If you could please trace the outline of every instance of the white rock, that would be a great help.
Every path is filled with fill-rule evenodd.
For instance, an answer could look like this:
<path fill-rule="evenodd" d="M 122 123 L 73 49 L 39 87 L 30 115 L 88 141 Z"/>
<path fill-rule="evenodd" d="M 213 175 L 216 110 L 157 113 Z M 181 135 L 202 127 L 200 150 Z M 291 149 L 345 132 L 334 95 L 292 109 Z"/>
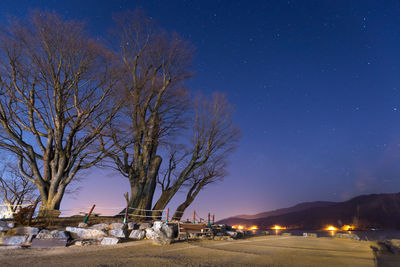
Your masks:
<path fill-rule="evenodd" d="M 171 244 L 172 240 L 171 242 L 171 239 L 167 238 L 163 238 L 157 237 L 159 238 L 156 238 L 152 240 L 154 245 L 159 245 L 164 246 L 162 245 L 167 245 Z"/>
<path fill-rule="evenodd" d="M 164 223 L 161 221 L 156 221 L 153 223 L 153 227 L 152 228 L 157 231 L 157 230 L 160 231 Z"/>
<path fill-rule="evenodd" d="M 139 230 L 144 230 L 151 227 L 151 224 L 149 223 L 142 223 L 141 225 L 140 223 Z"/>
<path fill-rule="evenodd" d="M 29 236 L 36 235 L 39 233 L 39 228 L 33 227 L 17 227 L 12 229 L 12 234 L 15 235 L 25 235 Z"/>
<path fill-rule="evenodd" d="M 174 236 L 174 231 L 173 226 L 167 225 L 169 224 L 164 223 L 161 228 L 161 230 L 168 238 L 172 239 Z"/>
<path fill-rule="evenodd" d="M 238 234 L 237 232 L 231 231 L 226 231 L 225 233 L 229 236 L 233 238 L 236 238 Z"/>
<path fill-rule="evenodd" d="M 137 228 L 137 224 L 134 222 L 130 222 L 128 223 L 127 224 L 128 230 L 133 230 Z"/>
<path fill-rule="evenodd" d="M 114 245 L 118 243 L 119 243 L 120 239 L 119 241 L 119 238 L 111 237 L 104 237 L 102 241 L 101 240 L 101 245 Z"/>
<path fill-rule="evenodd" d="M 315 237 L 315 238 L 319 236 L 315 233 L 303 233 L 303 236 L 306 237 Z"/>
<path fill-rule="evenodd" d="M 131 234 L 130 232 L 129 238 L 139 240 L 145 239 L 144 238 L 146 234 L 147 233 L 143 230 L 132 230 Z"/>
<path fill-rule="evenodd" d="M 89 224 L 85 223 L 82 222 L 78 224 L 78 227 L 82 228 L 86 228 L 89 226 L 87 225 Z"/>
<path fill-rule="evenodd" d="M 0 226 L 0 231 L 4 231 L 4 232 L 9 230 L 11 229 L 7 226 Z"/>
<path fill-rule="evenodd" d="M 67 240 L 69 239 L 69 235 L 67 232 L 58 230 L 48 231 L 50 230 L 42 229 L 36 237 L 38 239 L 52 239 L 63 240 Z"/>
<path fill-rule="evenodd" d="M 109 233 L 112 236 L 122 238 L 126 238 L 127 234 L 127 231 L 124 229 L 112 229 L 114 230 L 110 230 Z"/>
<path fill-rule="evenodd" d="M 113 223 L 109 225 L 109 229 L 113 230 L 116 229 L 122 229 L 126 227 L 123 223 Z"/>
<path fill-rule="evenodd" d="M 101 224 L 97 224 L 90 226 L 90 228 L 100 230 L 107 230 L 109 229 L 109 225 L 104 223 L 99 223 Z"/>
<path fill-rule="evenodd" d="M 97 238 L 106 236 L 107 234 L 106 232 L 102 230 L 86 228 L 72 227 L 66 227 L 66 231 L 70 233 L 73 238 L 84 238 L 82 239 L 91 238 Z"/>
<path fill-rule="evenodd" d="M 359 242 L 360 238 L 359 236 L 355 234 L 343 233 L 337 233 L 333 236 L 336 238 L 342 238 L 347 239 L 358 240 Z"/>
<path fill-rule="evenodd" d="M 0 219 L 0 231 L 7 231 L 12 227 L 9 227 L 8 223 L 4 221 L 1 221 Z"/>
<path fill-rule="evenodd" d="M 20 235 L 18 236 L 6 236 L 0 239 L 0 244 L 5 245 L 21 245 L 27 242 L 29 237 L 24 235 Z"/>
<path fill-rule="evenodd" d="M 156 239 L 154 238 L 158 237 L 159 234 L 163 234 L 159 231 L 157 232 L 152 228 L 147 228 L 146 231 L 146 238 L 149 239 Z"/>

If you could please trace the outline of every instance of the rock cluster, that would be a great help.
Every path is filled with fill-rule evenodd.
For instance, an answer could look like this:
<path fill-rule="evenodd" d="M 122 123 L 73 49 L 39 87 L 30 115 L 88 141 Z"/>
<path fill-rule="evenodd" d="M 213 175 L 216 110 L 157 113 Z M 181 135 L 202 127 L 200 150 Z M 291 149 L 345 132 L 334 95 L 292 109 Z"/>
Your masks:
<path fill-rule="evenodd" d="M 358 235 L 350 233 L 337 233 L 333 236 L 336 238 L 340 238 L 347 239 L 358 240 L 359 242 L 360 238 Z"/>
<path fill-rule="evenodd" d="M 21 246 L 28 245 L 32 240 L 39 232 L 39 228 L 31 227 L 13 227 L 16 226 L 12 223 L 8 223 L 3 221 L 0 221 L 1 230 L 3 238 L 2 236 L 0 239 L 0 244 L 2 245 L 15 246 Z"/>
<path fill-rule="evenodd" d="M 306 237 L 310 237 L 317 238 L 318 237 L 317 233 L 303 233 L 303 236 Z"/>
<path fill-rule="evenodd" d="M 177 232 L 173 226 L 167 223 L 161 221 L 157 221 L 153 223 L 145 223 L 139 224 L 132 222 L 125 224 L 117 222 L 109 224 L 102 223 L 90 226 L 81 222 L 77 227 L 69 226 L 64 229 L 54 230 L 42 229 L 34 227 L 13 227 L 16 225 L 4 221 L 0 221 L 0 231 L 3 237 L 0 240 L 0 245 L 19 246 L 30 246 L 36 248 L 41 248 L 61 246 L 74 245 L 83 246 L 99 244 L 104 245 L 114 245 L 127 240 L 141 240 L 146 238 L 153 241 L 154 244 L 161 245 L 166 245 L 171 243 L 173 239 L 177 236 Z"/>
<path fill-rule="evenodd" d="M 4 221 L 0 221 L 0 231 L 2 234 L 0 240 L 0 245 L 21 246 L 30 246 L 34 248 L 44 248 L 74 245 L 80 246 L 97 245 L 114 245 L 124 241 L 133 240 L 140 240 L 147 239 L 152 241 L 156 245 L 169 245 L 178 235 L 178 225 L 175 223 L 168 223 L 161 221 L 156 221 L 152 223 L 142 223 L 130 222 L 126 224 L 117 222 L 108 224 L 103 223 L 92 225 L 81 223 L 77 227 L 73 226 L 69 226 L 64 229 L 51 230 L 34 227 L 17 227 L 12 223 Z M 213 228 L 211 235 L 215 240 L 231 240 L 243 237 L 246 233 L 242 231 L 237 231 L 226 225 L 220 225 Z M 194 238 L 206 238 L 211 237 L 203 234 L 194 234 L 189 235 Z"/>

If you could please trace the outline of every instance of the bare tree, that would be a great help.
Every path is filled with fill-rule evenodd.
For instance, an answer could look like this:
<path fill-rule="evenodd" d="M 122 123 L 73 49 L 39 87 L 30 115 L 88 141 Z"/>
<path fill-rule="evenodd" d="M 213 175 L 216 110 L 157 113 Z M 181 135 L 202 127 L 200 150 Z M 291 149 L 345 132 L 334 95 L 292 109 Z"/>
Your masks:
<path fill-rule="evenodd" d="M 191 75 L 188 69 L 191 59 L 191 46 L 176 34 L 168 34 L 154 25 L 151 20 L 146 18 L 139 10 L 121 15 L 117 19 L 121 50 L 121 56 L 126 73 L 122 87 L 122 93 L 127 101 L 117 119 L 112 123 L 108 133 L 104 137 L 113 141 L 116 149 L 108 154 L 113 160 L 117 168 L 130 182 L 131 192 L 129 202 L 129 207 L 135 209 L 143 209 L 150 210 L 156 185 L 156 180 L 162 160 L 158 152 L 159 147 L 167 141 L 177 129 L 181 129 L 184 115 L 188 102 L 188 93 L 182 82 Z"/>
<path fill-rule="evenodd" d="M 9 162 L 5 164 L 3 162 L 3 168 L 0 174 L 0 197 L 3 204 L 4 204 L 8 214 L 13 214 L 17 212 L 18 208 L 24 205 L 29 204 L 33 204 L 37 200 L 38 196 L 37 188 L 29 181 L 25 178 L 19 173 L 16 165 Z"/>
<path fill-rule="evenodd" d="M 189 207 L 194 200 L 200 192 L 202 190 L 208 185 L 216 182 L 222 179 L 226 176 L 226 170 L 225 172 L 226 163 L 224 160 L 220 161 L 216 160 L 218 161 L 213 161 L 201 167 L 192 174 L 186 182 L 187 184 L 184 185 L 187 189 L 185 200 L 179 205 L 173 215 L 172 219 L 179 221 L 182 217 L 187 207 Z"/>
<path fill-rule="evenodd" d="M 192 186 L 188 193 L 188 199 L 186 203 L 191 203 L 202 188 L 206 185 L 214 181 L 224 173 L 225 162 L 231 151 L 235 148 L 235 144 L 238 140 L 240 133 L 232 122 L 231 117 L 232 110 L 224 95 L 215 94 L 211 100 L 201 98 L 196 101 L 192 137 L 190 148 L 181 158 L 177 157 L 177 151 L 170 152 L 170 163 L 162 181 L 159 181 L 162 191 L 161 195 L 155 205 L 153 215 L 156 217 L 160 215 L 156 210 L 163 210 L 167 205 L 175 194 L 180 190 L 182 186 L 190 180 Z M 176 172 L 178 164 L 180 164 L 180 171 Z"/>
<path fill-rule="evenodd" d="M 80 170 L 86 169 L 98 163 L 104 155 L 107 143 L 96 144 L 97 137 L 118 110 L 119 104 L 112 105 L 110 96 L 117 82 L 119 69 L 113 62 L 113 54 L 88 36 L 84 26 L 81 22 L 63 20 L 56 13 L 34 11 L 28 22 L 13 21 L 0 33 L 0 123 L 3 130 L 0 134 L 0 147 L 11 152 L 17 157 L 20 174 L 25 178 L 35 184 L 40 193 L 41 199 L 40 215 L 58 213 L 53 210 L 59 210 L 66 188 Z"/>

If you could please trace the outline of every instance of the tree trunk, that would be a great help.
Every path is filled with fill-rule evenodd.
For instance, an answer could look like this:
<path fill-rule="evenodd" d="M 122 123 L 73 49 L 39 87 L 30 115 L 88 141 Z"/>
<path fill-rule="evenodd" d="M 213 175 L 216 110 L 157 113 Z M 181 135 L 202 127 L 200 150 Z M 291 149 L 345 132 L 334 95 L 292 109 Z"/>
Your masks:
<path fill-rule="evenodd" d="M 165 190 L 163 190 L 161 195 L 153 208 L 153 218 L 160 216 L 161 211 L 157 211 L 160 210 L 164 210 L 168 204 L 184 183 L 187 179 L 187 177 L 194 171 L 192 170 L 202 165 L 200 164 L 195 164 L 195 160 L 193 160 L 194 156 L 191 161 L 186 167 L 180 174 L 178 179 L 175 181 L 173 185 Z M 194 188 L 190 191 L 191 193 L 194 189 Z"/>
<path fill-rule="evenodd" d="M 171 218 L 174 220 L 180 221 L 187 207 L 189 207 L 192 202 L 193 202 L 194 198 L 186 198 L 186 199 L 183 203 L 179 205 L 174 213 L 173 217 Z"/>
<path fill-rule="evenodd" d="M 66 186 L 60 183 L 56 184 L 54 181 L 50 186 L 47 184 L 42 184 L 38 185 L 36 184 L 39 189 L 40 195 L 42 200 L 41 203 L 38 216 L 41 217 L 58 217 L 60 214 L 60 207 L 61 201 L 64 195 Z M 62 179 L 58 179 L 61 181 Z"/>
<path fill-rule="evenodd" d="M 52 200 L 44 202 L 42 200 L 39 210 L 38 217 L 57 217 L 59 216 L 61 212 L 59 211 L 61 200 L 61 198 L 58 199 L 54 198 Z"/>
<path fill-rule="evenodd" d="M 152 213 L 153 219 L 160 218 L 161 215 L 162 217 L 162 212 L 168 204 L 173 195 L 169 190 L 164 190 L 166 191 L 163 191 L 160 197 L 156 203 L 153 208 L 153 212 Z"/>
<path fill-rule="evenodd" d="M 130 179 L 131 193 L 130 199 L 128 204 L 130 209 L 129 212 L 132 215 L 138 215 L 137 219 L 149 219 L 151 215 L 151 211 L 152 201 L 156 186 L 156 180 L 159 169 L 162 161 L 161 157 L 157 156 L 152 160 L 152 163 L 150 165 L 149 170 L 146 177 L 138 177 Z M 141 217 L 145 215 L 147 217 Z"/>
<path fill-rule="evenodd" d="M 180 221 L 187 207 L 189 207 L 203 187 L 203 185 L 201 184 L 195 183 L 190 189 L 187 194 L 186 198 L 184 202 L 178 206 L 172 218 L 173 220 L 177 220 Z"/>

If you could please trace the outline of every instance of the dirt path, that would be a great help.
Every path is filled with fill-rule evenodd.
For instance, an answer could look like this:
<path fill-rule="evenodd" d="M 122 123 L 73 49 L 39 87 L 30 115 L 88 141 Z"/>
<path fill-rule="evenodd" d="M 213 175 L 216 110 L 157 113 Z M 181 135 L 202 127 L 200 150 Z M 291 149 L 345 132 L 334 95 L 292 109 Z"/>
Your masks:
<path fill-rule="evenodd" d="M 363 242 L 324 238 L 312 238 L 272 236 L 268 237 L 255 237 L 244 240 L 226 241 L 214 241 L 208 240 L 184 242 L 178 242 L 168 246 L 161 247 L 152 245 L 150 241 L 141 241 L 125 243 L 110 247 L 103 246 L 81 247 L 74 247 L 51 249 L 0 249 L 0 266 L 105 266 L 174 266 L 178 265 L 193 266 L 242 266 L 246 265 L 279 266 L 375 266 L 374 258 L 369 242 Z"/>

